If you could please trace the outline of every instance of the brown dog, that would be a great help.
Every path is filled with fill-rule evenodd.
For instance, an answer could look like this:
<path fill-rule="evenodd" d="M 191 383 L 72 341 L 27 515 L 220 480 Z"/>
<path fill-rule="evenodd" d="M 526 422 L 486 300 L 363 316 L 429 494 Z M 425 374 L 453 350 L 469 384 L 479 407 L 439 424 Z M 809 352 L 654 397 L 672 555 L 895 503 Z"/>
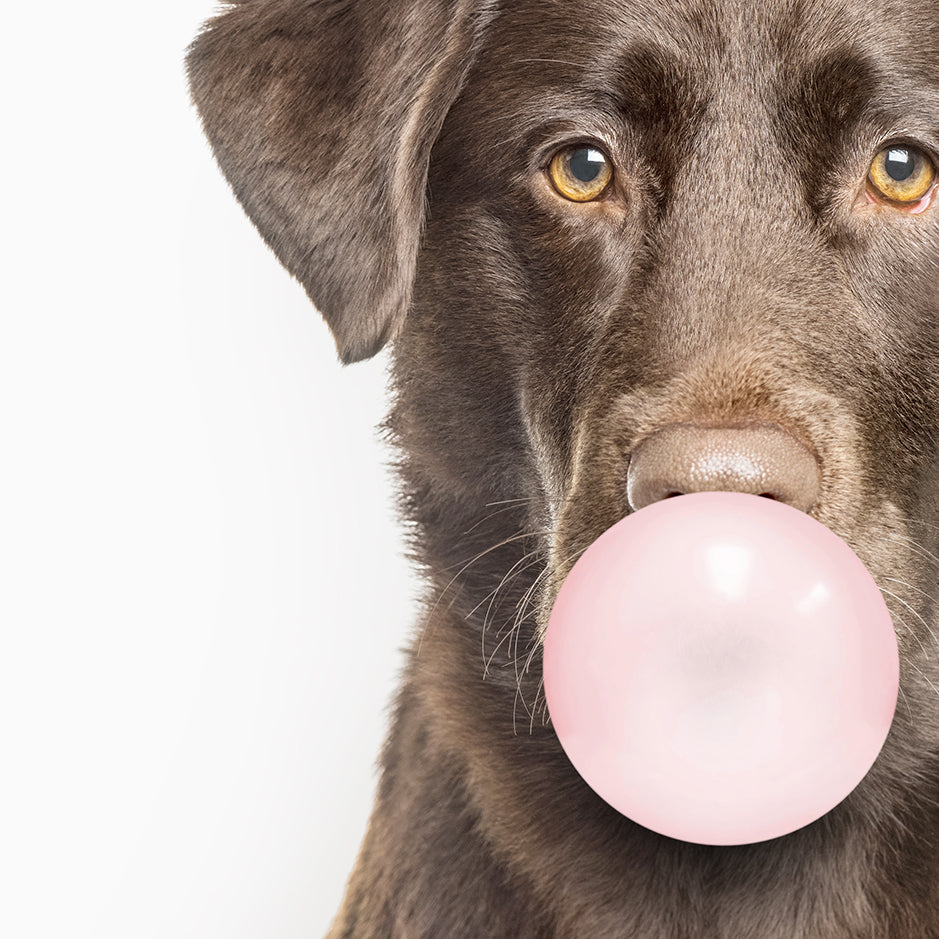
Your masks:
<path fill-rule="evenodd" d="M 367 357 L 393 338 L 395 401 L 387 425 L 401 451 L 402 512 L 413 530 L 413 555 L 429 578 L 428 600 L 386 748 L 375 813 L 331 936 L 697 939 L 916 939 L 939 936 L 939 196 L 939 7 L 934 0 L 876 3 L 853 0 L 583 0 L 241 0 L 208 24 L 188 55 L 192 90 L 220 164 L 254 223 L 328 320 L 344 363 Z M 811 825 L 774 841 L 736 847 L 698 846 L 659 836 L 622 817 L 593 794 L 569 764 L 546 717 L 541 682 L 541 635 L 555 592 L 580 552 L 621 516 L 657 498 L 697 489 L 737 489 L 784 499 L 817 517 L 854 547 L 888 598 L 901 651 L 901 697 L 891 734 L 871 772 L 843 803 Z"/>

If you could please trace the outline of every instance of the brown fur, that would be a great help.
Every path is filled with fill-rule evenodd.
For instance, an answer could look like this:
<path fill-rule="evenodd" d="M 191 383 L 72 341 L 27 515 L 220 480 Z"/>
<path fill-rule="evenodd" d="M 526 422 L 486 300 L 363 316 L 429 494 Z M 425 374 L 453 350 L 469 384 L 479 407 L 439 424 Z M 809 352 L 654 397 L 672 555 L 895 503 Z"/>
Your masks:
<path fill-rule="evenodd" d="M 939 204 L 917 215 L 855 201 L 870 162 L 883 140 L 903 137 L 939 156 L 939 8 L 934 1 L 770 0 L 766 3 L 614 0 L 241 0 L 208 24 L 188 56 L 193 94 L 220 163 L 255 224 L 330 323 L 343 361 L 365 358 L 393 337 L 395 400 L 385 428 L 400 451 L 401 508 L 429 588 L 388 742 L 374 815 L 330 937 L 563 937 L 573 939 L 937 939 L 939 935 L 939 630 Z M 569 765 L 547 719 L 540 685 L 542 629 L 557 588 L 579 552 L 626 512 L 625 473 L 632 448 L 670 421 L 770 420 L 794 430 L 819 457 L 823 483 L 813 514 L 853 545 L 888 597 L 901 649 L 901 697 L 891 734 L 874 768 L 850 796 L 822 819 L 781 839 L 736 848 L 673 842 L 625 819 L 596 797 Z M 541 171 L 554 147 L 584 137 L 603 140 L 617 167 L 614 197 L 578 206 L 556 198 Z"/>

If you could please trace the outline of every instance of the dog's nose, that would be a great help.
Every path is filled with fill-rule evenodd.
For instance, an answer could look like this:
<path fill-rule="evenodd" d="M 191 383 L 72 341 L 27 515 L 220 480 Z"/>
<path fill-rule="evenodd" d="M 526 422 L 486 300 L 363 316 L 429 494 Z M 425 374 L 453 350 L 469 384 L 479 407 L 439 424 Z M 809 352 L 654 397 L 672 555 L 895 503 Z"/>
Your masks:
<path fill-rule="evenodd" d="M 627 495 L 630 507 L 635 510 L 662 499 L 677 495 L 706 491 L 730 491 L 756 494 L 787 503 L 803 511 L 809 511 L 818 497 L 820 476 L 818 460 L 805 445 L 778 424 L 761 423 L 730 427 L 710 427 L 692 424 L 675 424 L 667 426 L 641 442 L 631 456 L 627 476 Z"/>

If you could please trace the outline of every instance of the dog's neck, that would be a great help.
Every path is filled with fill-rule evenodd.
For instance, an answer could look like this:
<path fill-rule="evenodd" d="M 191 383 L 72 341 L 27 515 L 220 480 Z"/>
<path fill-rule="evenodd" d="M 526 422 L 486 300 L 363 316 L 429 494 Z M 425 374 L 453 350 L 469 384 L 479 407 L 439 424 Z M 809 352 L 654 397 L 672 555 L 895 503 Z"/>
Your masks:
<path fill-rule="evenodd" d="M 895 798 L 875 816 L 865 811 L 870 800 L 857 793 L 818 822 L 775 842 L 726 848 L 690 844 L 662 837 L 622 817 L 594 794 L 569 765 L 548 723 L 518 719 L 516 675 L 484 675 L 479 643 L 458 612 L 438 608 L 419 630 L 383 763 L 383 777 L 373 821 L 353 883 L 381 883 L 379 895 L 394 896 L 399 910 L 405 896 L 413 915 L 432 927 L 418 934 L 532 937 L 640 937 L 654 939 L 733 937 L 839 939 L 926 939 L 939 936 L 939 858 L 923 846 L 922 830 L 937 830 L 939 810 Z M 455 887 L 441 891 L 443 868 Z M 472 800 L 472 792 L 486 792 L 485 800 Z"/>

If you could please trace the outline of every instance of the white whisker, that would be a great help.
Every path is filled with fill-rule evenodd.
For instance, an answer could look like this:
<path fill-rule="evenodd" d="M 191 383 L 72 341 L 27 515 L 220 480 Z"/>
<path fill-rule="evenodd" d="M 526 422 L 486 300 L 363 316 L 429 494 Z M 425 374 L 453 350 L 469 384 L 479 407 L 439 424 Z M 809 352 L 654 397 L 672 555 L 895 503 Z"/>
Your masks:
<path fill-rule="evenodd" d="M 444 596 L 453 584 L 474 564 L 491 552 L 516 541 L 528 538 L 537 537 L 544 533 L 538 531 L 517 533 L 491 546 L 478 554 L 463 565 L 439 594 L 425 621 L 425 626 L 418 644 L 417 653 L 419 657 L 424 633 L 428 626 L 432 623 L 437 609 Z"/>
<path fill-rule="evenodd" d="M 907 660 L 907 664 L 919 673 L 936 694 L 939 697 L 939 691 L 936 687 L 924 673 L 913 663 Z"/>
<path fill-rule="evenodd" d="M 939 557 L 933 554 L 913 539 L 895 532 L 889 532 L 889 537 L 898 542 L 906 545 L 913 550 L 918 555 L 929 559 L 939 566 Z"/>
<path fill-rule="evenodd" d="M 516 678 L 517 682 L 516 701 L 520 696 L 530 718 L 529 734 L 533 731 L 534 721 L 538 709 L 539 699 L 543 701 L 544 718 L 543 724 L 547 723 L 547 708 L 543 693 L 543 678 L 539 680 L 539 684 L 531 707 L 529 708 L 522 693 L 522 677 L 529 672 L 534 657 L 539 646 L 537 638 L 533 637 L 528 649 L 524 665 L 519 673 L 518 666 L 518 657 L 516 644 Z M 524 606 L 529 603 L 532 594 L 543 578 L 549 574 L 550 570 L 546 567 L 531 586 L 520 604 L 520 610 L 513 627 L 517 635 L 520 631 L 517 627 L 523 620 L 536 611 L 535 606 L 525 611 Z M 563 560 L 562 564 L 566 566 L 569 562 L 580 557 L 592 542 L 588 542 L 574 551 Z M 513 706 L 513 731 L 517 733 L 515 722 L 515 709 Z"/>
<path fill-rule="evenodd" d="M 895 516 L 901 521 L 913 525 L 939 532 L 939 525 L 931 523 L 918 519 L 902 516 Z"/>
<path fill-rule="evenodd" d="M 905 606 L 911 613 L 918 618 L 932 638 L 934 642 L 938 642 L 936 636 L 924 618 L 907 602 L 895 594 L 883 587 L 879 587 L 880 591 L 892 597 Z M 909 625 L 904 622 L 904 624 L 923 649 L 924 657 L 929 658 L 927 650 L 915 632 Z"/>
<path fill-rule="evenodd" d="M 519 576 L 526 570 L 538 564 L 543 563 L 539 549 L 525 555 L 505 576 L 495 591 L 491 592 L 492 601 L 485 617 L 481 635 L 484 656 L 485 654 L 485 638 L 491 624 L 492 606 L 495 600 L 495 595 L 507 581 L 511 574 L 513 580 Z M 483 678 L 487 677 L 493 660 L 504 642 L 511 637 L 513 630 L 509 629 L 502 637 L 486 661 Z M 512 571 L 522 561 L 535 555 L 535 560 L 530 562 L 512 575 Z M 485 602 L 485 598 L 471 613 Z M 539 572 L 538 578 L 542 576 L 543 572 Z"/>
<path fill-rule="evenodd" d="M 885 577 L 881 579 L 894 582 L 910 589 L 935 602 L 937 598 L 923 590 L 905 581 L 890 577 Z"/>
<path fill-rule="evenodd" d="M 901 685 L 899 689 L 900 696 L 902 696 L 907 708 L 910 719 L 911 727 L 914 723 L 912 709 L 910 705 L 909 701 Z"/>
<path fill-rule="evenodd" d="M 502 502 L 486 503 L 487 507 L 498 505 L 505 506 L 496 511 L 485 516 L 474 524 L 474 525 L 462 534 L 468 535 L 481 525 L 500 514 L 510 511 L 518 507 L 519 503 L 530 503 L 532 499 L 514 499 L 512 500 L 503 500 Z"/>

